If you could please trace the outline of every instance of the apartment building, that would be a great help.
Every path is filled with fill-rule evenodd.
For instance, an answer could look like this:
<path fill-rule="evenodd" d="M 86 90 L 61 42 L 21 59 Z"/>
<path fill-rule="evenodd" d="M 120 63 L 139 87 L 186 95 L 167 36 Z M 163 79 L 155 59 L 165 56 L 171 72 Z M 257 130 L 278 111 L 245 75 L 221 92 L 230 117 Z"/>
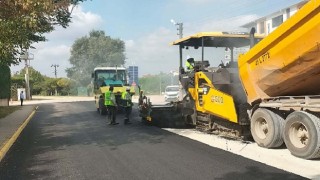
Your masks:
<path fill-rule="evenodd" d="M 305 0 L 290 6 L 286 8 L 280 10 L 269 15 L 265 16 L 253 21 L 243 25 L 242 27 L 246 28 L 249 30 L 253 27 L 255 27 L 256 31 L 257 32 L 255 33 L 268 35 L 269 34 L 285 21 L 298 11 L 302 6 L 308 2 L 308 0 Z"/>

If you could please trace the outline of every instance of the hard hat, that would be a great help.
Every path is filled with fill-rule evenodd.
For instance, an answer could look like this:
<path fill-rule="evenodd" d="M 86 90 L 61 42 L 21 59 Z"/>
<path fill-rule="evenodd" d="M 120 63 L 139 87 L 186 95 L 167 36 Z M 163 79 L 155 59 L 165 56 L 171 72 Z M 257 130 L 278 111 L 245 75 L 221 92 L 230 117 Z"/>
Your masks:
<path fill-rule="evenodd" d="M 126 91 L 130 91 L 130 87 L 126 87 Z"/>

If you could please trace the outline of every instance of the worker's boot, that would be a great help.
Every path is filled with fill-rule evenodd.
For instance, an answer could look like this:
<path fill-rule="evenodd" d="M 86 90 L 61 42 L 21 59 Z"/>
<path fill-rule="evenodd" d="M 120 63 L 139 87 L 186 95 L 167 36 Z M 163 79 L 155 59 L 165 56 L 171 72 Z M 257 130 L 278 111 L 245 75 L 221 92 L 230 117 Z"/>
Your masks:
<path fill-rule="evenodd" d="M 131 123 L 128 118 L 126 118 L 124 124 L 131 124 Z"/>

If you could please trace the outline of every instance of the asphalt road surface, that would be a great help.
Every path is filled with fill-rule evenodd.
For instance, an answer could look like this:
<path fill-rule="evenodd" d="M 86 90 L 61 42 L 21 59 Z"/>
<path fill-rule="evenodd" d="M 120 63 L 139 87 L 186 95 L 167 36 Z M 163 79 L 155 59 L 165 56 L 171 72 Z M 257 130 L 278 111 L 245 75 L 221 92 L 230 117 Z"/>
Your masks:
<path fill-rule="evenodd" d="M 160 179 L 185 179 L 265 179 L 269 180 L 274 179 L 302 179 L 304 178 L 275 168 L 201 143 L 169 132 L 158 128 L 142 124 L 136 110 L 133 111 L 133 125 L 123 125 L 123 115 L 118 115 L 117 119 L 120 124 L 115 126 L 108 125 L 105 116 L 101 116 L 96 112 L 93 102 L 77 102 L 75 103 L 63 103 L 41 104 L 35 115 L 6 156 L 0 165 L 0 179 L 114 179 L 129 180 Z"/>

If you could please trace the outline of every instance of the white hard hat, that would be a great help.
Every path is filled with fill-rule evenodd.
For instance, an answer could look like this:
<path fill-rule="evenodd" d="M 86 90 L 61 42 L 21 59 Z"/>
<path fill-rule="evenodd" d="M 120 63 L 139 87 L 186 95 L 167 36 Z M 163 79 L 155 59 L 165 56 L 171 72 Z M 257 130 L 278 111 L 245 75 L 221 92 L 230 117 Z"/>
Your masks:
<path fill-rule="evenodd" d="M 130 91 L 130 87 L 126 87 L 126 90 L 129 91 Z"/>

